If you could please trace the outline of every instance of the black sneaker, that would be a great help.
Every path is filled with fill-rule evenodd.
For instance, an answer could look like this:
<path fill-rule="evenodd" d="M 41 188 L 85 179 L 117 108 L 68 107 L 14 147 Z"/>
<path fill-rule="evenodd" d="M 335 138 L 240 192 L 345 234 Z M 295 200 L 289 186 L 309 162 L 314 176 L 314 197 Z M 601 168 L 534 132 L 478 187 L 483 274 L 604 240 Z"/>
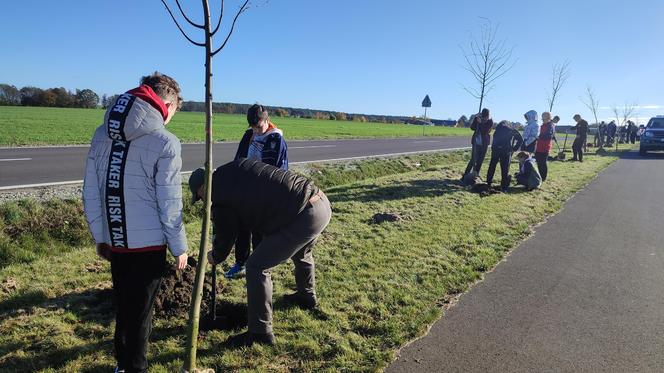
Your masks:
<path fill-rule="evenodd" d="M 283 298 L 285 302 L 290 304 L 294 304 L 303 309 L 308 310 L 313 310 L 318 306 L 318 302 L 316 296 L 310 296 L 306 297 L 302 296 L 298 293 L 291 294 L 286 294 Z"/>
<path fill-rule="evenodd" d="M 238 348 L 241 347 L 248 347 L 254 344 L 268 345 L 271 346 L 275 344 L 275 337 L 273 333 L 255 333 L 245 332 L 238 335 L 233 336 L 229 337 L 226 343 L 230 346 Z"/>
<path fill-rule="evenodd" d="M 258 344 L 267 345 L 271 346 L 275 344 L 275 337 L 273 333 L 255 333 L 248 332 L 246 335 L 246 345 L 249 346 L 253 345 L 254 343 Z"/>

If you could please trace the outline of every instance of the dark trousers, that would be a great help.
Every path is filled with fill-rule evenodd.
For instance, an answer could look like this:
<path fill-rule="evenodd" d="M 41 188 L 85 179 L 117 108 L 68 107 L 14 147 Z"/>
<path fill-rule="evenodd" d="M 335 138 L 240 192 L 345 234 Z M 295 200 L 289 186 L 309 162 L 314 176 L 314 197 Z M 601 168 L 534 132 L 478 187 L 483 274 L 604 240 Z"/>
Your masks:
<path fill-rule="evenodd" d="M 637 135 L 636 132 L 631 132 L 630 135 L 630 142 L 633 144 L 635 144 Z"/>
<path fill-rule="evenodd" d="M 250 255 L 251 250 L 250 246 L 255 249 L 260 243 L 262 239 L 262 235 L 258 232 L 244 231 L 239 231 L 236 239 L 235 246 L 235 253 L 236 263 L 243 265 L 245 264 Z"/>
<path fill-rule="evenodd" d="M 273 286 L 271 275 L 272 268 L 291 259 L 295 266 L 295 280 L 299 296 L 316 298 L 315 285 L 315 266 L 313 254 L 313 249 L 317 238 L 329 223 L 331 216 L 331 208 L 327 198 L 324 194 L 320 200 L 308 205 L 293 221 L 277 232 L 265 236 L 260 245 L 256 247 L 246 263 L 248 318 L 248 331 L 252 333 L 271 333 L 273 329 L 272 324 L 272 300 Z"/>
<path fill-rule="evenodd" d="M 535 152 L 535 158 L 542 181 L 546 181 L 547 176 L 548 172 L 548 166 L 547 162 L 548 158 L 548 153 L 541 153 L 537 152 L 536 154 Z"/>
<path fill-rule="evenodd" d="M 573 159 L 576 160 L 583 161 L 583 149 L 584 145 L 586 142 L 586 138 L 584 137 L 576 137 L 574 141 L 572 146 L 573 154 Z"/>
<path fill-rule="evenodd" d="M 494 176 L 496 167 L 498 163 L 500 163 L 501 173 L 501 189 L 505 189 L 509 186 L 510 178 L 509 174 L 509 170 L 511 159 L 511 152 L 499 151 L 492 151 L 492 153 L 487 174 L 487 184 L 491 184 Z"/>
<path fill-rule="evenodd" d="M 528 185 L 528 178 L 525 174 L 519 173 L 516 175 L 516 179 L 517 185 L 523 185 L 527 187 Z"/>
<path fill-rule="evenodd" d="M 147 372 L 147 347 L 152 325 L 152 317 L 154 300 L 159 287 L 166 263 L 166 250 L 137 253 L 112 253 L 111 260 L 111 267 L 114 297 L 116 309 L 116 322 L 114 343 L 117 363 L 119 367 L 127 372 Z"/>
<path fill-rule="evenodd" d="M 471 157 L 464 173 L 464 175 L 468 174 L 473 169 L 479 174 L 482 165 L 488 149 L 488 145 L 472 145 Z"/>

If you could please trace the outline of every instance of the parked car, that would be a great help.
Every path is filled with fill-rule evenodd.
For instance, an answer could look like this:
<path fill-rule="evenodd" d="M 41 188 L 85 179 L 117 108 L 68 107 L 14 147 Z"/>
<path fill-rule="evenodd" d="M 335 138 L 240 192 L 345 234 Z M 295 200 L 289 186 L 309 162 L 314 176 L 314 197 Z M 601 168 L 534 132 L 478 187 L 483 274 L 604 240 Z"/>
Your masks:
<path fill-rule="evenodd" d="M 641 137 L 639 152 L 642 156 L 646 155 L 648 151 L 655 150 L 664 150 L 664 115 L 660 115 L 652 118 L 649 120 Z"/>

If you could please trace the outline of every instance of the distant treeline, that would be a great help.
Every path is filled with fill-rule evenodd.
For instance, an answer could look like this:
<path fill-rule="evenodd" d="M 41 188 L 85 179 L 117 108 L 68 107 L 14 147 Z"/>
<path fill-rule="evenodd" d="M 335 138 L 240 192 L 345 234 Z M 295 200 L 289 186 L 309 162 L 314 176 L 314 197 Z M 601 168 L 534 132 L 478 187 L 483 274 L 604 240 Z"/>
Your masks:
<path fill-rule="evenodd" d="M 91 108 L 95 108 L 99 106 L 100 102 L 100 97 L 93 91 L 89 89 L 76 89 L 76 92 L 69 91 L 62 87 L 45 89 L 29 86 L 23 87 L 19 89 L 13 85 L 5 84 L 0 84 L 0 105 L 9 105 L 16 106 L 20 105 L 27 106 L 56 107 Z M 102 99 L 107 100 L 105 94 Z"/>
<path fill-rule="evenodd" d="M 62 87 L 45 89 L 29 86 L 18 88 L 13 85 L 5 84 L 0 84 L 0 105 L 78 108 L 106 108 L 114 102 L 118 95 L 105 95 L 100 96 L 91 89 L 78 89 L 70 91 Z M 458 122 L 447 120 L 424 120 L 415 117 L 372 115 L 286 107 L 276 107 L 266 106 L 271 116 L 282 117 L 307 118 L 323 120 L 332 120 L 387 123 L 430 124 L 448 126 L 454 126 Z M 213 113 L 237 114 L 244 115 L 251 105 L 235 103 L 213 103 Z M 205 112 L 205 102 L 190 101 L 184 101 L 182 111 L 195 112 Z"/>
<path fill-rule="evenodd" d="M 307 109 L 297 108 L 283 107 L 265 106 L 268 110 L 271 116 L 282 117 L 307 118 L 325 120 L 336 120 L 364 122 L 399 123 L 405 123 L 408 117 L 355 114 L 333 111 Z M 214 113 L 237 114 L 246 114 L 250 104 L 229 103 L 213 103 L 212 109 Z M 183 103 L 182 111 L 199 112 L 205 112 L 205 102 L 187 101 Z"/>

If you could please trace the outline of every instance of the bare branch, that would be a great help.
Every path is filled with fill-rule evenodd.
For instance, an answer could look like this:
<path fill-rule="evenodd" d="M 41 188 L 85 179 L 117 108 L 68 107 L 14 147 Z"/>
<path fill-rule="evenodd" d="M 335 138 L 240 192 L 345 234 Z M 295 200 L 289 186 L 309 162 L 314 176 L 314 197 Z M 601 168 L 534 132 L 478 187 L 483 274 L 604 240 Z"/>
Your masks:
<path fill-rule="evenodd" d="M 177 21 L 171 10 L 164 0 L 161 0 L 171 17 L 177 27 L 185 38 L 191 43 L 197 46 L 205 47 L 204 46 L 206 45 L 204 43 L 200 43 L 193 40 L 189 37 L 181 27 Z"/>
<path fill-rule="evenodd" d="M 462 88 L 472 96 L 480 100 L 480 105 L 488 93 L 492 91 L 495 86 L 495 82 L 506 74 L 515 66 L 517 59 L 513 58 L 514 47 L 507 47 L 507 40 L 500 40 L 497 38 L 498 28 L 498 24 L 494 27 L 488 19 L 480 17 L 484 20 L 477 38 L 472 36 L 467 50 L 460 46 L 465 62 L 464 69 L 470 73 L 473 78 L 480 87 L 476 89 Z"/>
<path fill-rule="evenodd" d="M 204 29 L 205 26 L 203 25 L 198 24 L 192 21 L 188 18 L 186 14 L 183 10 L 180 4 L 179 0 L 175 0 L 180 12 L 187 22 L 191 25 L 195 27 L 200 29 Z"/>
<path fill-rule="evenodd" d="M 217 32 L 219 29 L 221 25 L 224 11 L 224 5 L 225 1 L 223 0 L 221 0 L 221 7 L 219 16 L 217 24 L 213 30 L 211 31 L 211 35 L 214 36 Z"/>
<path fill-rule="evenodd" d="M 549 105 L 549 110 L 551 113 L 554 104 L 559 92 L 562 88 L 569 77 L 569 69 L 570 61 L 566 60 L 562 63 L 553 65 L 552 72 L 551 90 L 547 98 L 547 101 Z"/>
<path fill-rule="evenodd" d="M 628 121 L 635 115 L 636 115 L 636 108 L 639 106 L 635 103 L 629 104 L 625 103 L 623 107 L 622 118 L 623 116 L 623 121 L 622 123 L 623 125 Z"/>
<path fill-rule="evenodd" d="M 245 11 L 246 11 L 250 0 L 245 0 L 245 1 L 238 11 L 234 18 L 230 29 L 224 41 L 219 48 L 212 52 L 212 56 L 216 55 L 219 52 L 224 48 L 231 36 L 234 30 L 235 25 L 240 15 Z"/>
<path fill-rule="evenodd" d="M 597 112 L 599 108 L 599 101 L 596 96 L 590 85 L 588 85 L 586 91 L 586 99 L 580 98 L 581 102 L 592 112 L 595 118 L 595 122 L 598 123 Z"/>

